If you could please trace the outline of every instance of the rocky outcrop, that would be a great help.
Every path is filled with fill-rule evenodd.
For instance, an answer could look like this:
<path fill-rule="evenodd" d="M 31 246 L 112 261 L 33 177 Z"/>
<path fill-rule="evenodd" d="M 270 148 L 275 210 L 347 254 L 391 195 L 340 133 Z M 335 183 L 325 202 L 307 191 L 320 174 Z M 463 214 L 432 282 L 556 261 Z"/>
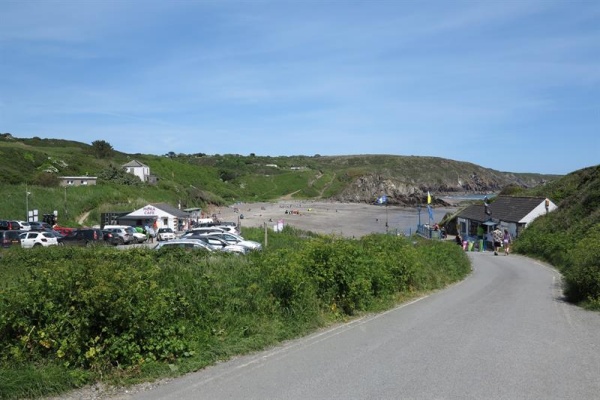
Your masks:
<path fill-rule="evenodd" d="M 469 176 L 457 181 L 456 179 L 433 182 L 422 182 L 418 184 L 411 183 L 404 180 L 380 175 L 366 175 L 358 177 L 339 194 L 333 199 L 344 202 L 351 202 L 374 203 L 381 195 L 386 195 L 388 204 L 404 206 L 415 206 L 419 204 L 425 204 L 427 200 L 427 192 L 433 194 L 433 204 L 438 205 L 448 205 L 439 196 L 455 193 L 492 193 L 501 191 L 504 186 L 511 185 L 526 187 L 534 186 L 542 182 L 526 181 L 513 175 L 492 172 L 488 174 L 473 173 Z"/>

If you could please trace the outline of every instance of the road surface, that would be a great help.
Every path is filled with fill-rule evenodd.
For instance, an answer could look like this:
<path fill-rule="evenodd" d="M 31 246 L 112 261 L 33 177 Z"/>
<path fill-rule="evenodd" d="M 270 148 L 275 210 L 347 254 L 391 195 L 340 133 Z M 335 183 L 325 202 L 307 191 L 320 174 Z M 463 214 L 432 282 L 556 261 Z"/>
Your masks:
<path fill-rule="evenodd" d="M 468 253 L 473 262 L 473 273 L 465 281 L 382 314 L 368 316 L 250 356 L 241 357 L 169 382 L 151 390 L 120 395 L 119 399 L 282 399 L 521 399 L 600 399 L 600 314 L 582 310 L 563 301 L 559 273 L 540 263 L 517 255 L 499 256 L 486 253 Z"/>

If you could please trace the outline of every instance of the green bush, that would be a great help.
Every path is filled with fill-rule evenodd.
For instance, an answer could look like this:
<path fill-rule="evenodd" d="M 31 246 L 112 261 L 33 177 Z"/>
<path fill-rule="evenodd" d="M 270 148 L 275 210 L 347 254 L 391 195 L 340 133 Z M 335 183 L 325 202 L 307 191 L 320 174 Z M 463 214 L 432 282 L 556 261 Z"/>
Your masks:
<path fill-rule="evenodd" d="M 0 354 L 1 360 L 32 361 L 43 359 L 57 359 L 68 365 L 101 370 L 120 365 L 134 365 L 148 360 L 169 360 L 184 355 L 189 346 L 181 339 L 182 326 L 177 319 L 185 312 L 185 303 L 179 294 L 167 287 L 161 287 L 157 279 L 160 274 L 160 268 L 149 252 L 120 252 L 113 249 L 97 249 L 94 257 L 89 257 L 89 252 L 84 249 L 57 248 L 44 250 L 45 260 L 38 259 L 17 282 L 6 290 L 0 312 L 0 336 L 7 338 Z M 33 257 L 39 257 L 43 252 L 37 252 Z"/>
<path fill-rule="evenodd" d="M 568 298 L 575 302 L 587 302 L 591 308 L 600 310 L 600 224 L 590 230 L 587 237 L 579 242 L 576 247 L 569 252 L 571 264 L 565 271 L 566 290 L 565 292 Z"/>
<path fill-rule="evenodd" d="M 62 374 L 72 387 L 102 376 L 127 376 L 154 370 L 153 365 L 169 365 L 168 371 L 196 369 L 222 359 L 261 348 L 305 333 L 329 321 L 390 306 L 400 296 L 438 288 L 463 277 L 469 272 L 468 258 L 456 246 L 446 243 L 419 242 L 415 245 L 401 236 L 371 235 L 358 240 L 331 236 L 320 236 L 292 229 L 277 233 L 269 232 L 269 248 L 242 257 L 232 254 L 170 249 L 165 250 L 63 247 L 9 251 L 3 253 L 3 264 L 0 271 L 0 364 L 7 380 L 0 381 L 0 398 L 21 397 L 39 390 L 50 393 L 58 389 L 50 382 L 45 390 L 39 382 Z M 15 377 L 30 374 L 29 384 L 15 384 Z M 38 366 L 40 373 L 31 374 L 32 366 Z M 265 231 L 251 230 L 256 235 Z"/>

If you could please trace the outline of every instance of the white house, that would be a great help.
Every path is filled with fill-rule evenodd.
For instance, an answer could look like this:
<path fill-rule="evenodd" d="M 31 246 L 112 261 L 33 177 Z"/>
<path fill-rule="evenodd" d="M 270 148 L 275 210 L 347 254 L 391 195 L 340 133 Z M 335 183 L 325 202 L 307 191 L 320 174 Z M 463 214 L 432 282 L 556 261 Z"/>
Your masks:
<path fill-rule="evenodd" d="M 478 225 L 483 225 L 486 231 L 497 225 L 503 229 L 507 229 L 514 237 L 518 237 L 519 233 L 529 225 L 535 219 L 557 209 L 557 205 L 548 198 L 526 197 L 498 196 L 487 208 L 482 204 L 477 204 L 469 206 L 457 214 L 457 221 L 459 229 L 459 234 L 464 237 L 475 236 Z"/>
<path fill-rule="evenodd" d="M 121 166 L 128 172 L 138 177 L 143 182 L 148 182 L 150 179 L 150 168 L 146 165 L 136 160 L 133 160 Z"/>
<path fill-rule="evenodd" d="M 168 227 L 178 232 L 190 219 L 190 213 L 181 210 L 166 203 L 156 203 L 154 204 L 149 204 L 137 210 L 118 218 L 120 223 L 138 226 L 151 226 L 157 228 Z"/>

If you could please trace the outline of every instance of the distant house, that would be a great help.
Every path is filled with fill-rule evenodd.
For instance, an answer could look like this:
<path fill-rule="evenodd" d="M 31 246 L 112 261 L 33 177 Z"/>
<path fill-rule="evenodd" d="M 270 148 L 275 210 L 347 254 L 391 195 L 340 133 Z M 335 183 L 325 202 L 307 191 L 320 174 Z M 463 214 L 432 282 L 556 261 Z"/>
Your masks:
<path fill-rule="evenodd" d="M 495 226 L 499 226 L 503 229 L 507 229 L 513 237 L 517 237 L 522 230 L 535 219 L 557 209 L 557 205 L 547 198 L 499 196 L 487 207 L 487 214 L 485 204 L 479 204 L 468 206 L 457 214 L 457 221 L 459 233 L 462 237 L 476 236 L 477 227 L 483 224 L 485 233 L 491 231 Z"/>
<path fill-rule="evenodd" d="M 121 166 L 128 172 L 136 176 L 143 182 L 152 183 L 153 185 L 157 181 L 156 177 L 150 174 L 150 168 L 146 165 L 136 160 L 133 160 Z"/>
<path fill-rule="evenodd" d="M 118 217 L 118 223 L 135 226 L 153 226 L 157 228 L 167 227 L 172 229 L 175 231 L 181 230 L 184 226 L 188 224 L 191 217 L 190 213 L 179 209 L 166 203 L 156 203 L 152 204 L 149 204 L 128 214 Z"/>
<path fill-rule="evenodd" d="M 59 176 L 61 186 L 76 186 L 97 185 L 97 177 L 83 176 Z"/>

